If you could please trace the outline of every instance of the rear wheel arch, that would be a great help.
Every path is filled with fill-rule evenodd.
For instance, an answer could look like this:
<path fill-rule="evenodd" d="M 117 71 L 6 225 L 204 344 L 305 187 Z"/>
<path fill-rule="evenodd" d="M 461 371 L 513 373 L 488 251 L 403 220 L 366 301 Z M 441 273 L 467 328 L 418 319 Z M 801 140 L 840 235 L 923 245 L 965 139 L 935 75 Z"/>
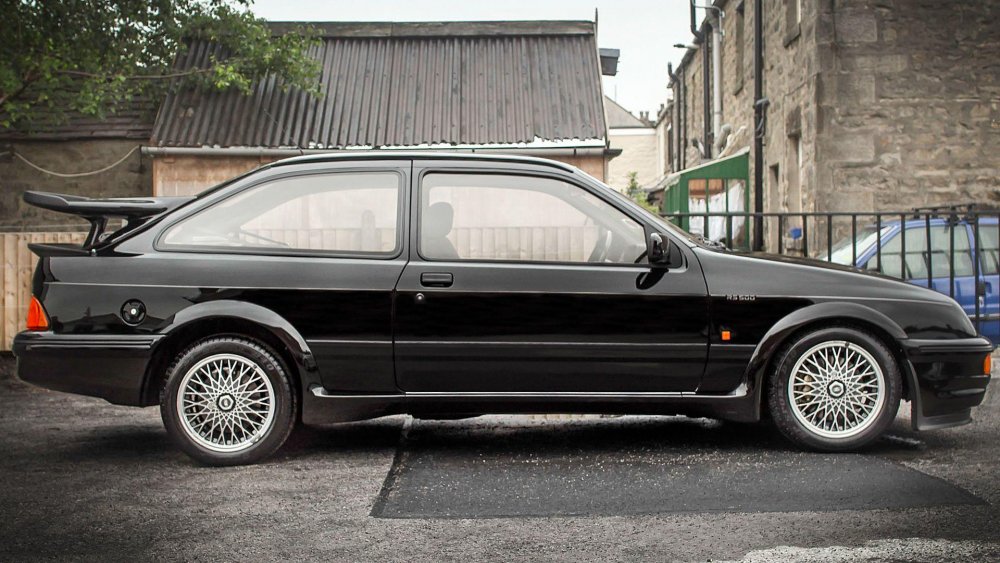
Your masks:
<path fill-rule="evenodd" d="M 160 392 L 164 383 L 167 370 L 177 356 L 193 344 L 208 337 L 228 335 L 239 336 L 260 342 L 273 350 L 288 367 L 296 393 L 301 393 L 302 381 L 316 368 L 311 352 L 304 340 L 290 324 L 274 312 L 259 306 L 243 303 L 249 307 L 245 310 L 258 313 L 247 315 L 220 314 L 219 307 L 207 308 L 199 312 L 189 312 L 185 315 L 178 314 L 179 321 L 166 330 L 166 337 L 157 343 L 146 369 L 142 400 L 144 406 L 158 405 Z"/>

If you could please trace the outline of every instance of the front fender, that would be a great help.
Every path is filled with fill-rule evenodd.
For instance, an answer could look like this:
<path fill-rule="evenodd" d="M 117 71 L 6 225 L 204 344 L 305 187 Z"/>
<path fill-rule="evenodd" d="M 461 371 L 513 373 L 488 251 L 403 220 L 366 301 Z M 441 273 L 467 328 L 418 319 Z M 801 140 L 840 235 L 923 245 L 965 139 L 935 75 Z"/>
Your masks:
<path fill-rule="evenodd" d="M 758 418 L 761 404 L 763 381 L 766 375 L 766 369 L 778 348 L 785 342 L 790 335 L 805 326 L 820 321 L 853 321 L 877 327 L 896 340 L 906 339 L 907 335 L 899 325 L 883 313 L 861 304 L 848 302 L 828 302 L 811 305 L 797 310 L 780 319 L 764 336 L 758 344 L 746 369 L 745 378 L 750 392 L 754 395 Z"/>

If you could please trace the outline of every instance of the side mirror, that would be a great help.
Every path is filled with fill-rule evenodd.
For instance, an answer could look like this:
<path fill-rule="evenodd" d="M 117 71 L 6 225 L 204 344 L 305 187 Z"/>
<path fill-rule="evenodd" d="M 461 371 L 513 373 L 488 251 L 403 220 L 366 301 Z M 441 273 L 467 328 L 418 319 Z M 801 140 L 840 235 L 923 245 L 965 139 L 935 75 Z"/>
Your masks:
<path fill-rule="evenodd" d="M 682 261 L 681 252 L 672 241 L 664 238 L 662 234 L 654 232 L 649 235 L 648 255 L 650 264 L 665 267 L 678 264 Z"/>

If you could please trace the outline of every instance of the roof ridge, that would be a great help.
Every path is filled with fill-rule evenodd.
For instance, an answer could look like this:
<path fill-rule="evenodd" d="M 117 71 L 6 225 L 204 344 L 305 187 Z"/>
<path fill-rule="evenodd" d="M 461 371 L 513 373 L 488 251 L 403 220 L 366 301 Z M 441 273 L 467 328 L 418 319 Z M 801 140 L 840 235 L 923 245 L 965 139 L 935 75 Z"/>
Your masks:
<path fill-rule="evenodd" d="M 479 21 L 409 22 L 376 22 L 318 21 L 268 21 L 268 25 L 275 34 L 288 33 L 302 27 L 312 27 L 322 37 L 449 37 L 559 35 L 596 35 L 596 22 L 585 20 L 483 20 Z"/>

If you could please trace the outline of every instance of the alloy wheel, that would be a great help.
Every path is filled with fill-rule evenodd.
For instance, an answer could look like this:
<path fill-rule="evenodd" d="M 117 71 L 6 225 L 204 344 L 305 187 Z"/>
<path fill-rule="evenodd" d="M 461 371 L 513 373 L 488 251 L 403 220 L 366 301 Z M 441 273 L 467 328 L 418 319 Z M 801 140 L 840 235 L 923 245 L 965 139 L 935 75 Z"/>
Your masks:
<path fill-rule="evenodd" d="M 794 365 L 788 380 L 787 392 L 792 412 L 797 421 L 814 434 L 827 438 L 838 439 L 849 438 L 862 432 L 876 422 L 886 403 L 886 386 L 883 371 L 871 353 L 855 343 L 842 340 L 821 342 L 812 347 L 799 357 Z"/>
<path fill-rule="evenodd" d="M 176 407 L 183 430 L 194 442 L 213 452 L 230 453 L 247 449 L 262 439 L 273 425 L 275 414 L 275 393 L 270 381 L 264 371 L 256 362 L 237 354 L 218 354 L 203 359 L 188 370 L 181 382 L 176 401 Z"/>

